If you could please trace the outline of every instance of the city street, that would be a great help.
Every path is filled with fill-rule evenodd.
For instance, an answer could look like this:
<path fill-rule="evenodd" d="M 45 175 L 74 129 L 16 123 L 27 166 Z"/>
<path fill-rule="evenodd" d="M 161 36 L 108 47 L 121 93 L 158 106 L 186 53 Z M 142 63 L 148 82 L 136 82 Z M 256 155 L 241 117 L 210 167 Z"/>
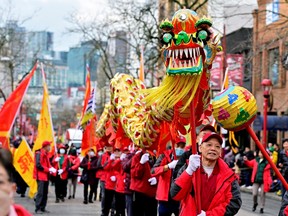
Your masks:
<path fill-rule="evenodd" d="M 93 204 L 84 205 L 82 197 L 83 185 L 78 185 L 77 189 L 77 193 L 75 199 L 65 200 L 65 202 L 55 203 L 54 187 L 50 186 L 49 196 L 49 200 L 47 206 L 47 210 L 51 211 L 50 215 L 57 216 L 70 215 L 68 216 L 90 215 L 94 215 L 101 216 L 101 210 L 100 203 L 97 199 Z M 252 212 L 252 196 L 250 193 L 242 192 L 242 199 L 243 203 L 241 208 L 237 215 L 238 216 L 255 216 L 259 215 L 268 216 L 277 216 L 281 205 L 281 201 L 267 197 L 266 200 L 266 206 L 264 210 L 264 214 L 260 214 L 259 211 L 260 210 L 259 205 L 255 212 Z M 34 213 L 34 201 L 26 197 L 21 199 L 17 194 L 15 197 L 15 202 L 21 204 L 26 208 L 32 213 Z"/>

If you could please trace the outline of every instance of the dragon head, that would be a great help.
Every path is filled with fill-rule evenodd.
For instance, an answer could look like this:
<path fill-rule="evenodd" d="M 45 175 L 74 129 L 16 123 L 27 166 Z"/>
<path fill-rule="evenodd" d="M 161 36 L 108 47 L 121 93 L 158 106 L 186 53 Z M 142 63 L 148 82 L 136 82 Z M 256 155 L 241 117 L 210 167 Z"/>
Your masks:
<path fill-rule="evenodd" d="M 163 32 L 161 39 L 163 46 L 163 55 L 166 68 L 166 75 L 198 75 L 202 73 L 204 67 L 211 65 L 216 53 L 215 49 L 216 45 L 213 40 L 213 33 L 209 30 L 212 25 L 212 21 L 206 17 L 199 18 L 196 12 L 188 9 L 181 9 L 176 12 L 173 17 L 171 22 L 167 19 L 160 24 L 160 28 Z"/>

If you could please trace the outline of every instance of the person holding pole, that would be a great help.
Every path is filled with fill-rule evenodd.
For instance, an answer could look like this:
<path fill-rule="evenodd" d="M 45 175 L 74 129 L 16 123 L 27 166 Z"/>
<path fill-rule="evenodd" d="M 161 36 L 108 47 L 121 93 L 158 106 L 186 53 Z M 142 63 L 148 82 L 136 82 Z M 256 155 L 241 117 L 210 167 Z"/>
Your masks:
<path fill-rule="evenodd" d="M 197 154 L 192 154 L 189 158 L 189 162 L 180 169 L 177 177 L 171 186 L 170 193 L 173 199 L 176 200 L 181 201 L 181 205 L 180 216 L 190 215 L 195 216 L 197 215 L 195 189 L 197 183 L 195 180 L 195 173 L 197 169 L 200 169 L 201 186 L 200 190 L 201 206 L 201 211 L 197 216 L 206 216 L 236 215 L 242 203 L 237 176 L 220 157 L 222 149 L 221 147 L 222 143 L 222 138 L 215 131 L 204 135 L 200 144 L 199 149 L 201 156 Z"/>

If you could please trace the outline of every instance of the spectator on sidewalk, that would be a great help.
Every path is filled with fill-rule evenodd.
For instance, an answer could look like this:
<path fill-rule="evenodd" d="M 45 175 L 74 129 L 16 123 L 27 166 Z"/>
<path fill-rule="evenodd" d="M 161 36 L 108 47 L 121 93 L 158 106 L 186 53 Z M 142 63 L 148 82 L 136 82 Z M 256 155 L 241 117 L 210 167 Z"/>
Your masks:
<path fill-rule="evenodd" d="M 260 192 L 260 203 L 261 201 L 260 209 L 260 213 L 264 213 L 265 201 L 265 192 L 269 192 L 272 181 L 270 168 L 270 164 L 268 162 L 264 157 L 261 151 L 259 151 L 258 154 L 255 159 L 251 160 L 248 160 L 246 156 L 243 157 L 244 160 L 246 165 L 253 168 L 253 174 L 252 172 L 251 182 L 253 182 L 253 190 L 252 188 L 253 196 L 253 206 L 252 211 L 254 212 L 256 209 L 258 205 L 258 200 L 257 202 L 258 196 L 259 188 L 261 189 Z"/>
<path fill-rule="evenodd" d="M 278 161 L 278 165 L 281 170 L 281 174 L 282 174 L 286 181 L 287 183 L 288 181 L 288 139 L 284 139 L 282 145 L 283 143 L 283 148 L 281 152 L 280 150 L 280 153 Z M 281 191 L 282 199 L 284 195 L 286 190 L 285 189 L 281 182 Z"/>

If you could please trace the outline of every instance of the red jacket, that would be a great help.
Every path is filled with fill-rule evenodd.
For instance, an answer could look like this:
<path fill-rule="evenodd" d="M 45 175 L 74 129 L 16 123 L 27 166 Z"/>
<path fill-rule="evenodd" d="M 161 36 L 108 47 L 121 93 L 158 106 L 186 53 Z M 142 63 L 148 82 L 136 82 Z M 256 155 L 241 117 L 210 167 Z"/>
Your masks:
<path fill-rule="evenodd" d="M 97 167 L 98 169 L 96 173 L 96 178 L 100 178 L 101 181 L 105 181 L 106 179 L 106 171 L 104 169 L 105 165 L 106 167 L 110 158 L 111 153 L 107 152 L 106 152 L 104 153 L 98 158 Z"/>
<path fill-rule="evenodd" d="M 121 164 L 119 159 L 117 160 L 111 160 L 109 159 L 107 166 L 104 167 L 104 171 L 106 171 L 105 188 L 106 189 L 111 190 L 115 190 L 116 186 L 116 181 L 111 181 L 111 176 L 115 176 L 116 180 L 119 173 Z"/>
<path fill-rule="evenodd" d="M 69 167 L 71 168 L 68 168 L 74 172 L 72 173 L 78 173 L 79 175 L 80 158 L 77 156 L 69 155 L 68 160 L 69 158 Z"/>
<path fill-rule="evenodd" d="M 237 178 L 235 174 L 222 159 L 218 159 L 219 173 L 217 178 L 216 187 L 216 191 L 212 200 L 206 212 L 206 216 L 236 215 L 241 206 L 242 202 L 240 194 L 240 190 Z M 179 172 L 182 173 L 171 185 L 171 194 L 172 198 L 181 202 L 180 216 L 197 216 L 195 199 L 194 190 L 192 190 L 193 186 L 197 184 L 195 180 L 195 175 L 190 176 L 185 170 L 187 166 L 183 166 Z"/>
<path fill-rule="evenodd" d="M 13 206 L 18 216 L 32 216 L 32 214 L 26 210 L 26 209 L 19 205 L 13 204 Z"/>
<path fill-rule="evenodd" d="M 58 157 L 61 157 L 60 155 L 61 154 L 56 154 L 54 158 L 53 157 L 52 165 L 57 171 L 54 175 L 58 175 L 58 171 L 59 169 L 63 169 L 63 173 L 60 176 L 61 179 L 66 180 L 68 177 L 69 162 L 67 154 L 64 154 L 62 157 L 64 157 L 63 163 L 61 167 L 60 165 L 60 161 L 56 161 L 54 160 Z"/>
<path fill-rule="evenodd" d="M 263 176 L 264 192 L 269 192 L 270 188 L 271 185 L 273 181 L 272 180 L 270 169 L 270 164 L 267 164 L 264 169 Z M 251 179 L 251 182 L 255 183 L 254 182 L 257 172 L 258 166 L 258 162 L 254 159 L 250 161 L 249 160 L 245 161 L 245 164 L 248 166 L 253 168 Z"/>
<path fill-rule="evenodd" d="M 153 177 L 159 177 L 156 194 L 156 199 L 160 201 L 168 201 L 169 197 L 171 181 L 172 174 L 172 170 L 170 169 L 169 169 L 165 172 L 163 167 L 172 161 L 171 158 L 172 151 L 170 150 L 165 150 L 158 158 L 156 162 L 151 170 L 151 173 Z"/>
<path fill-rule="evenodd" d="M 34 170 L 33 175 L 34 179 L 42 181 L 48 181 L 49 179 L 49 169 L 51 166 L 50 161 L 49 163 L 48 153 L 43 149 L 41 149 L 35 152 L 35 159 Z"/>
<path fill-rule="evenodd" d="M 120 161 L 119 165 L 119 169 L 117 166 L 118 172 L 118 173 L 116 177 L 117 181 L 116 182 L 116 187 L 115 191 L 119 193 L 126 193 L 125 185 L 126 175 L 126 174 L 123 169 L 122 164 Z"/>
<path fill-rule="evenodd" d="M 141 156 L 143 155 L 143 151 L 139 153 L 134 155 L 132 159 L 131 168 L 131 180 L 130 189 L 134 191 L 140 192 L 150 197 L 155 197 L 156 193 L 157 185 L 154 185 L 152 187 L 148 181 L 148 179 L 152 177 L 150 172 L 151 168 L 149 162 L 147 162 L 143 164 L 140 163 Z"/>

